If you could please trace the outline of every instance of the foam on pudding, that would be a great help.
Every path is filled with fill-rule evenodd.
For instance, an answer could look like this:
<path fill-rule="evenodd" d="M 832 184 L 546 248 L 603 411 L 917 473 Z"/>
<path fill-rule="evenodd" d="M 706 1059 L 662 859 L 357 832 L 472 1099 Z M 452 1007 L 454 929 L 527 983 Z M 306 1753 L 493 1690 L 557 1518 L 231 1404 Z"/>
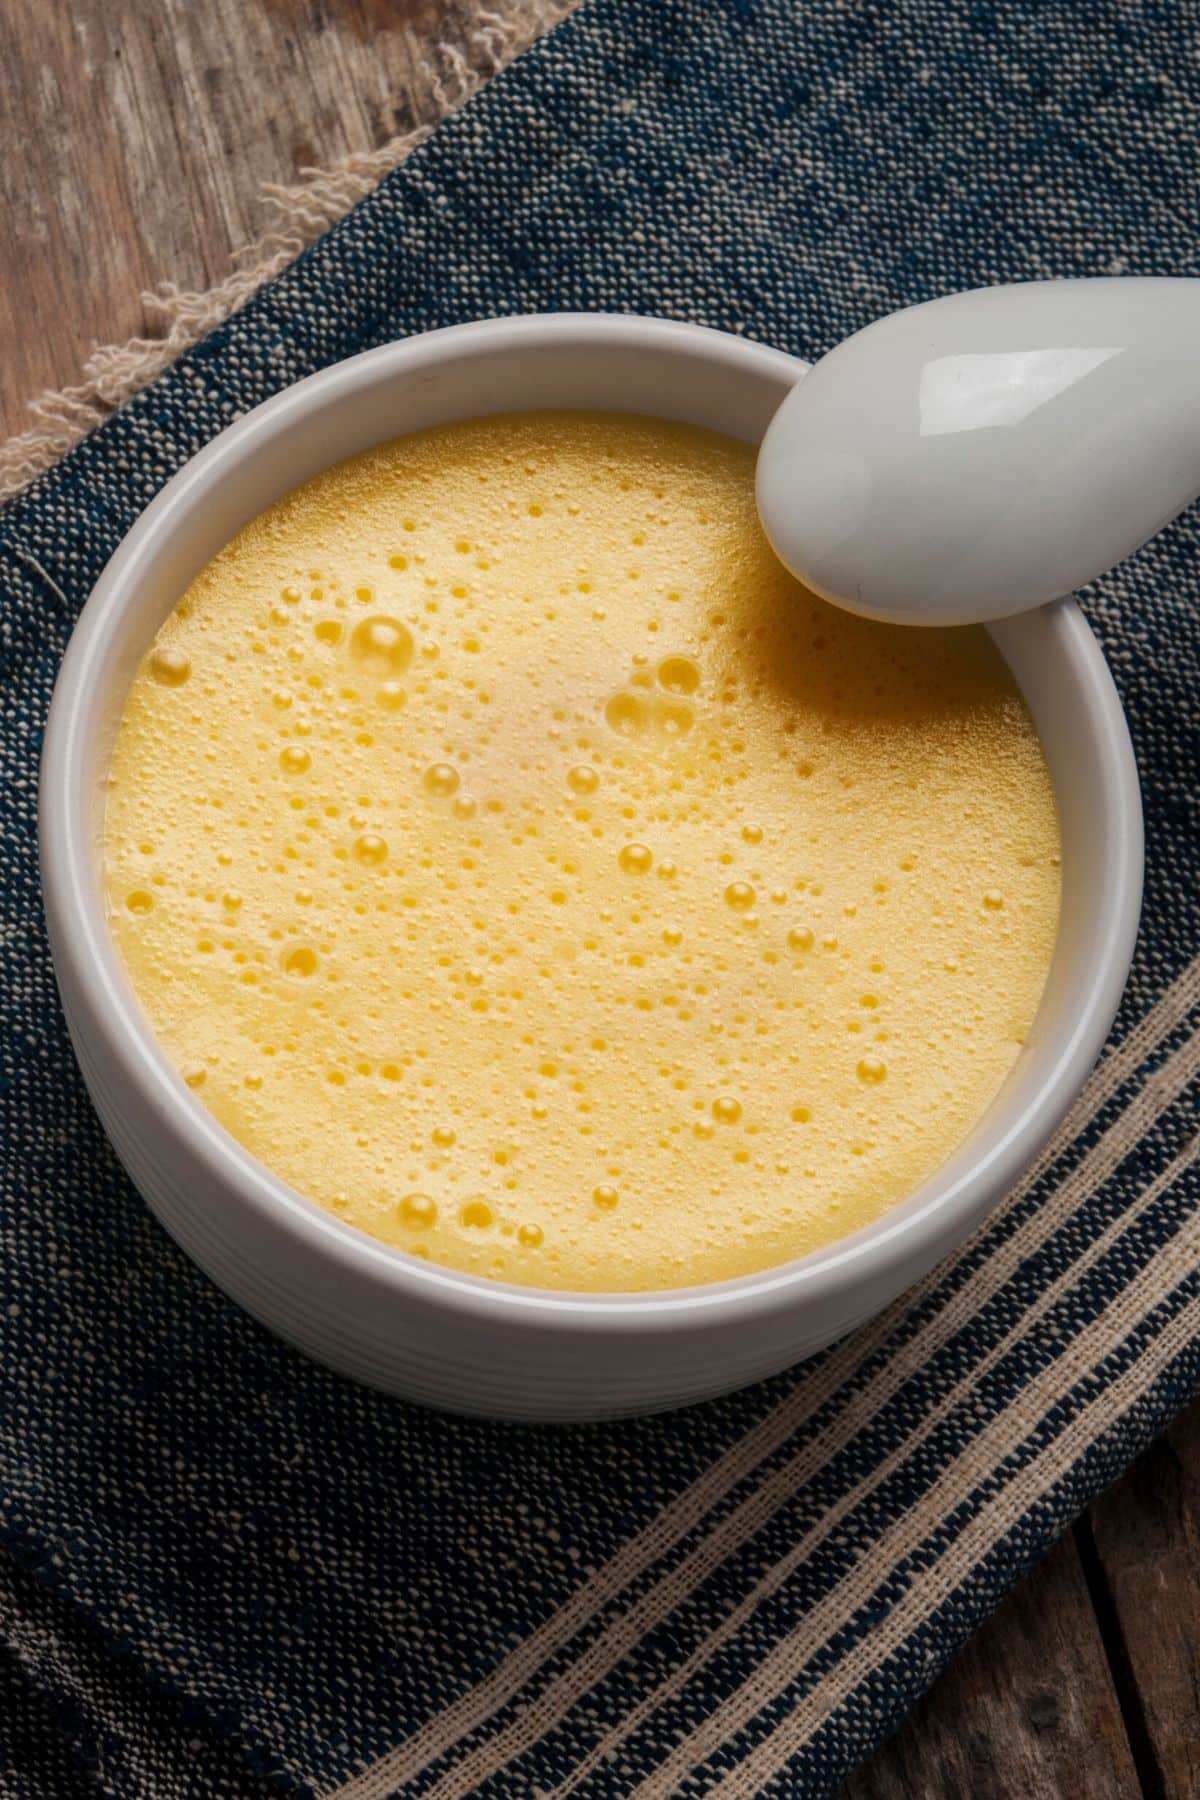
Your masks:
<path fill-rule="evenodd" d="M 562 413 L 499 417 L 417 433 L 349 460 L 288 495 L 239 534 L 190 585 L 135 676 L 116 741 L 107 805 L 104 864 L 112 927 L 139 1000 L 182 1077 L 232 1135 L 305 1196 L 386 1243 L 469 1273 L 559 1290 L 647 1290 L 736 1277 L 811 1251 L 875 1219 L 932 1173 L 978 1121 L 1018 1055 L 1045 985 L 1060 907 L 1059 830 L 1045 758 L 1010 674 L 984 632 L 887 628 L 830 609 L 780 567 L 758 526 L 750 448 L 693 428 L 621 415 Z"/>

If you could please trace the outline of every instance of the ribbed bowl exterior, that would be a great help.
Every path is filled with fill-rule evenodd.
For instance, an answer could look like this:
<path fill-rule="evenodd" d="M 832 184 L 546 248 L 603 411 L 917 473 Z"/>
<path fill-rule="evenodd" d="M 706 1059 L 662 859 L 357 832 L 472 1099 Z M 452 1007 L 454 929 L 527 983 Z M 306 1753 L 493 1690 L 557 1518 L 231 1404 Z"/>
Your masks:
<path fill-rule="evenodd" d="M 189 579 L 235 531 L 279 495 L 337 459 L 409 429 L 490 411 L 597 406 L 688 420 L 756 442 L 803 367 L 778 353 L 703 329 L 635 318 L 554 315 L 460 327 L 373 351 L 289 389 L 226 431 L 169 484 L 123 543 L 84 610 L 60 674 L 42 760 L 41 855 L 48 924 L 62 1001 L 82 1071 L 107 1134 L 145 1200 L 188 1255 L 243 1308 L 313 1357 L 351 1377 L 432 1407 L 535 1421 L 599 1418 L 684 1405 L 758 1380 L 822 1348 L 893 1299 L 966 1236 L 1049 1139 L 1097 1056 L 1125 983 L 1136 928 L 1142 861 L 1140 804 L 1128 735 L 1107 668 L 1077 608 L 1069 601 L 994 630 L 1029 703 L 1050 763 L 1064 835 L 1064 901 L 1058 948 L 1039 1018 L 1012 1077 L 971 1138 L 912 1199 L 846 1242 L 761 1276 L 675 1293 L 587 1296 L 512 1288 L 439 1269 L 374 1241 L 297 1196 L 224 1133 L 168 1064 L 132 994 L 105 922 L 99 864 L 103 773 L 129 680 L 152 634 Z"/>

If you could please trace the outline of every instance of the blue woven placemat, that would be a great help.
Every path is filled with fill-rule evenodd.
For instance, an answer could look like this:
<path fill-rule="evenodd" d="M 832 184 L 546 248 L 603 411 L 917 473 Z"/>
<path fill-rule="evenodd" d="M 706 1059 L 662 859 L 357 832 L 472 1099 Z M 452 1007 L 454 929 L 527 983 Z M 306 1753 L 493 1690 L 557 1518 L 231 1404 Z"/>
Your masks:
<path fill-rule="evenodd" d="M 1002 1594 L 1200 1385 L 1195 1109 L 1200 1037 L 1197 613 L 1200 561 L 1194 512 L 1084 598 L 1120 682 L 1144 777 L 1150 849 L 1144 934 L 1113 1045 L 1052 1151 L 988 1228 L 908 1300 L 825 1356 L 753 1391 L 673 1417 L 596 1428 L 536 1430 L 449 1421 L 370 1394 L 308 1364 L 239 1314 L 177 1253 L 132 1194 L 93 1119 L 59 1017 L 41 920 L 34 849 L 36 756 L 51 685 L 75 615 L 116 543 L 165 478 L 234 415 L 320 365 L 405 333 L 489 314 L 553 308 L 620 308 L 696 320 L 813 356 L 886 309 L 980 283 L 1058 275 L 1198 272 L 1200 84 L 1190 5 L 918 0 L 593 0 L 458 115 L 308 254 L 0 514 L 2 989 L 0 1228 L 0 1536 L 0 1792 L 176 1796 L 308 1790 L 351 1795 L 822 1795 L 881 1741 Z"/>

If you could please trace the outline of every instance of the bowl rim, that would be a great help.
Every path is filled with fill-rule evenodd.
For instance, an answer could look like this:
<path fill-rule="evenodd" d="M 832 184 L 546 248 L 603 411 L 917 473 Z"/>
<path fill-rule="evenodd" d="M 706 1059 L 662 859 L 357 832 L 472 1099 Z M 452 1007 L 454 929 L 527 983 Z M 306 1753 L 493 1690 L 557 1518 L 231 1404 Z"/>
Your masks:
<path fill-rule="evenodd" d="M 90 754 L 119 618 L 166 539 L 215 481 L 256 458 L 278 437 L 312 420 L 328 401 L 466 354 L 513 354 L 551 346 L 586 351 L 599 347 L 691 354 L 734 373 L 796 380 L 808 366 L 784 352 L 708 327 L 626 314 L 554 313 L 495 319 L 440 329 L 367 350 L 288 386 L 225 428 L 184 464 L 141 513 L 107 564 L 81 612 L 58 674 L 44 738 L 39 785 L 39 839 L 43 893 L 60 987 L 68 976 L 101 1048 L 164 1123 L 181 1134 L 205 1173 L 337 1270 L 373 1281 L 397 1300 L 420 1299 L 468 1319 L 578 1328 L 595 1333 L 686 1329 L 705 1315 L 733 1324 L 805 1302 L 833 1303 L 848 1290 L 885 1280 L 898 1262 L 931 1264 L 985 1214 L 1048 1140 L 1069 1108 L 1102 1048 L 1125 987 L 1142 899 L 1143 840 L 1140 792 L 1127 722 L 1103 654 L 1073 598 L 1040 609 L 1067 656 L 1076 659 L 1083 691 L 1100 727 L 1101 763 L 1097 804 L 1108 808 L 1105 861 L 1109 881 L 1095 979 L 1083 1006 L 1057 1029 L 1052 1069 L 1039 1092 L 1015 1110 L 982 1157 L 943 1180 L 944 1164 L 912 1194 L 854 1233 L 795 1259 L 722 1281 L 661 1290 L 588 1293 L 504 1284 L 416 1258 L 348 1224 L 292 1188 L 233 1138 L 183 1082 L 142 1014 L 106 921 L 96 868 L 91 808 L 96 774 Z"/>

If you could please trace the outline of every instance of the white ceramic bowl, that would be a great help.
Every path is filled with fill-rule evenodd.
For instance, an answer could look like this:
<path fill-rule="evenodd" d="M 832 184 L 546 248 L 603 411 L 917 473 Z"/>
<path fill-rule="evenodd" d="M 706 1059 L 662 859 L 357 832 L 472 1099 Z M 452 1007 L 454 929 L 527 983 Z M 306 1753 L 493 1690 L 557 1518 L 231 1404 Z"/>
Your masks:
<path fill-rule="evenodd" d="M 122 1161 L 158 1218 L 205 1271 L 252 1314 L 323 1363 L 401 1396 L 451 1409 L 537 1420 L 584 1419 L 681 1405 L 756 1380 L 814 1352 L 890 1301 L 970 1233 L 1050 1138 L 1098 1055 L 1123 989 L 1136 931 L 1142 868 L 1142 827 L 1136 771 L 1120 703 L 1095 640 L 1072 600 L 1000 624 L 993 633 L 1031 708 L 1054 780 L 1063 833 L 1063 914 L 1048 986 L 1030 1038 L 1000 1095 L 965 1143 L 913 1196 L 855 1235 L 792 1263 L 725 1283 L 653 1294 L 580 1296 L 506 1286 L 431 1266 L 354 1230 L 289 1188 L 231 1138 L 190 1092 L 157 1044 L 132 992 L 105 921 L 99 868 L 104 782 L 114 732 L 131 678 L 155 631 L 193 576 L 238 529 L 280 495 L 341 458 L 414 428 L 498 411 L 555 408 L 628 410 L 691 422 L 756 442 L 804 366 L 783 354 L 705 329 L 633 317 L 554 314 L 456 327 L 371 351 L 301 382 L 230 426 L 166 486 L 120 546 L 85 607 L 63 664 L 47 728 L 41 780 L 41 859 L 51 943 L 66 1018 L 91 1095 Z"/>

